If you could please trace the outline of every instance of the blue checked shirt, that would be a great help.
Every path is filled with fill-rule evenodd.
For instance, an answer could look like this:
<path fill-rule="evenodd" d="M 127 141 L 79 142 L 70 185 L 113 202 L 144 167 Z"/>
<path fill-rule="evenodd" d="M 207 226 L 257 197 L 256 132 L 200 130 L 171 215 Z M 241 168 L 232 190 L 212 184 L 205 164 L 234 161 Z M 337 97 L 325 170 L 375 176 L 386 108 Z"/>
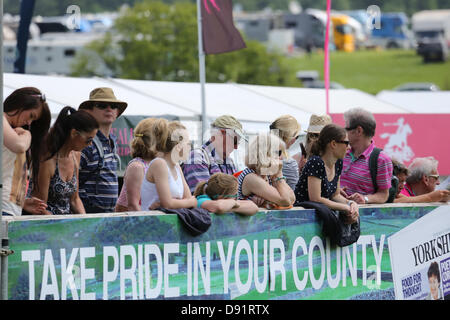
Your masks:
<path fill-rule="evenodd" d="M 227 158 L 223 160 L 215 154 L 215 150 L 210 147 L 211 141 L 207 141 L 201 148 L 205 150 L 209 157 L 209 165 L 204 152 L 198 148 L 191 150 L 189 159 L 183 165 L 183 172 L 187 183 L 192 194 L 194 192 L 197 185 L 200 181 L 209 180 L 210 176 L 220 172 L 228 174 L 234 174 L 237 170 L 235 165 L 231 158 Z"/>
<path fill-rule="evenodd" d="M 109 139 L 105 137 L 103 133 L 99 130 L 97 134 L 102 144 L 104 152 L 104 158 L 102 162 L 100 155 L 94 143 L 82 150 L 81 157 L 79 175 L 79 194 L 87 213 L 92 213 L 113 212 L 117 201 L 119 188 L 117 172 L 117 161 L 114 155 L 114 142 L 116 138 L 113 134 L 110 134 Z"/>

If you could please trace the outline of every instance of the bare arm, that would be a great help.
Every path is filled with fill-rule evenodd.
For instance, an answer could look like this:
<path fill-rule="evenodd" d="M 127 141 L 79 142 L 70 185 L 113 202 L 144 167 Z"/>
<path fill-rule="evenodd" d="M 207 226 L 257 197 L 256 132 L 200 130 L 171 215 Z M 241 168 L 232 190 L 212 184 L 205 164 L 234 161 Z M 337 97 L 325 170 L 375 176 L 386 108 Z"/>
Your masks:
<path fill-rule="evenodd" d="M 275 186 L 272 186 L 266 181 L 259 176 L 253 173 L 248 174 L 244 180 L 242 188 L 244 194 L 254 194 L 268 201 L 276 204 L 280 206 L 288 206 L 292 205 L 295 200 L 295 195 L 293 191 L 287 184 L 284 180 L 279 180 L 281 181 L 275 183 Z"/>
<path fill-rule="evenodd" d="M 125 180 L 124 182 L 126 186 L 128 206 L 128 211 L 141 211 L 140 200 L 141 196 L 140 191 L 141 193 L 141 188 L 144 177 L 145 172 L 142 163 L 135 161 L 127 168 Z"/>
<path fill-rule="evenodd" d="M 55 166 L 54 159 L 52 158 L 41 163 L 39 168 L 38 177 L 38 185 L 34 187 L 32 195 L 46 203 L 48 199 L 48 192 L 51 178 L 54 173 L 56 168 Z M 51 215 L 51 211 L 45 210 L 42 214 Z"/>
<path fill-rule="evenodd" d="M 4 144 L 8 149 L 14 153 L 22 153 L 28 150 L 30 146 L 31 142 L 31 134 L 29 131 L 22 128 L 17 128 L 13 129 L 10 125 L 5 116 L 3 118 L 3 126 Z"/>
<path fill-rule="evenodd" d="M 86 212 L 83 204 L 79 196 L 78 190 L 79 188 L 79 183 L 77 183 L 77 187 L 75 191 L 71 197 L 70 202 L 71 208 L 73 212 L 80 214 L 85 214 Z M 75 152 L 76 163 L 80 163 L 81 152 Z M 79 173 L 79 169 L 77 165 L 75 164 L 74 165 L 74 170 L 76 174 L 76 180 L 79 181 L 78 177 Z"/>
<path fill-rule="evenodd" d="M 220 199 L 218 200 L 212 200 L 204 201 L 201 206 L 202 208 L 214 213 L 218 214 L 222 214 L 228 212 L 232 212 L 239 213 L 245 215 L 251 215 L 255 214 L 258 210 L 257 205 L 253 202 L 249 200 Z"/>
<path fill-rule="evenodd" d="M 394 200 L 394 203 L 418 203 L 439 202 L 447 202 L 449 198 L 449 194 L 450 194 L 448 190 L 435 190 L 435 191 L 425 194 L 417 196 L 409 197 L 405 196 L 399 197 Z"/>
<path fill-rule="evenodd" d="M 159 159 L 155 160 L 147 171 L 147 176 L 146 178 L 150 181 L 154 181 L 159 196 L 160 202 L 161 207 L 169 209 L 186 208 L 196 207 L 197 201 L 193 195 L 188 198 L 178 199 L 172 198 L 169 185 L 168 176 L 167 165 L 163 159 Z M 143 208 L 147 210 L 149 208 Z"/>

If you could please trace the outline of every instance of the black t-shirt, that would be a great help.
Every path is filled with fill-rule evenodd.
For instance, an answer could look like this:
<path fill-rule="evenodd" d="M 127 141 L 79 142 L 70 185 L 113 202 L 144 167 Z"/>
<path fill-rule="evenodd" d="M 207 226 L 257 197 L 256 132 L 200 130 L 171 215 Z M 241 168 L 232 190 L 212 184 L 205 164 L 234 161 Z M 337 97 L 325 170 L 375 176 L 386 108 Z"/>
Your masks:
<path fill-rule="evenodd" d="M 325 165 L 323 160 L 318 156 L 311 156 L 305 165 L 303 169 L 298 182 L 295 189 L 296 203 L 305 201 L 309 201 L 308 188 L 308 177 L 313 176 L 318 178 L 322 181 L 321 186 L 321 196 L 324 198 L 331 199 L 337 189 L 337 185 L 342 171 L 343 165 L 343 159 L 338 159 L 335 164 L 335 175 L 332 181 L 328 181 L 326 174 Z"/>

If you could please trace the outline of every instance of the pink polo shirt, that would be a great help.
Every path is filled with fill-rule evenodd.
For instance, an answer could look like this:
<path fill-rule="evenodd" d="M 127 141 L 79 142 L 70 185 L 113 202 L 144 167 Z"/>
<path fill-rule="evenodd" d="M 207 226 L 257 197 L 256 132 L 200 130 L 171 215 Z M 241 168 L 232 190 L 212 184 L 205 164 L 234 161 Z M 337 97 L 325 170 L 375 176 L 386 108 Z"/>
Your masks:
<path fill-rule="evenodd" d="M 347 187 L 346 191 L 348 195 L 350 195 L 357 192 L 364 195 L 374 194 L 375 192 L 370 173 L 369 162 L 370 155 L 375 147 L 373 141 L 370 146 L 357 158 L 354 157 L 353 150 L 348 150 L 343 161 L 343 170 L 341 176 L 340 184 L 341 188 Z M 377 163 L 377 182 L 379 190 L 388 189 L 391 187 L 391 180 L 393 172 L 393 167 L 391 159 L 385 152 L 381 151 Z"/>
<path fill-rule="evenodd" d="M 405 182 L 404 187 L 400 193 L 405 196 L 410 197 L 416 196 L 415 195 L 415 194 L 411 187 L 407 182 L 406 184 Z"/>

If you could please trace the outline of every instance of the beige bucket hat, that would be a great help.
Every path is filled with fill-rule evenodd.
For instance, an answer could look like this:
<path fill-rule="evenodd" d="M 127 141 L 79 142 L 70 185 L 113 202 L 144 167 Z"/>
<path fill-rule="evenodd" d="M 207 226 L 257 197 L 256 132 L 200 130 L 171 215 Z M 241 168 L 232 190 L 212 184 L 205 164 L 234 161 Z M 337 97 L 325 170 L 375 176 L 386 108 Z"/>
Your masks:
<path fill-rule="evenodd" d="M 230 129 L 234 130 L 234 132 L 246 141 L 248 141 L 247 140 L 244 134 L 242 124 L 234 117 L 230 115 L 224 115 L 215 119 L 215 120 L 211 125 L 213 128 Z"/>
<path fill-rule="evenodd" d="M 308 128 L 305 132 L 310 133 L 320 133 L 321 130 L 327 125 L 332 123 L 332 118 L 328 115 L 317 115 L 313 114 L 311 116 Z"/>
<path fill-rule="evenodd" d="M 118 117 L 124 112 L 127 106 L 127 103 L 119 100 L 116 98 L 112 89 L 107 87 L 101 87 L 95 89 L 90 92 L 89 99 L 85 101 L 80 104 L 79 109 L 89 109 L 97 102 L 108 102 L 119 106 L 119 110 Z"/>

